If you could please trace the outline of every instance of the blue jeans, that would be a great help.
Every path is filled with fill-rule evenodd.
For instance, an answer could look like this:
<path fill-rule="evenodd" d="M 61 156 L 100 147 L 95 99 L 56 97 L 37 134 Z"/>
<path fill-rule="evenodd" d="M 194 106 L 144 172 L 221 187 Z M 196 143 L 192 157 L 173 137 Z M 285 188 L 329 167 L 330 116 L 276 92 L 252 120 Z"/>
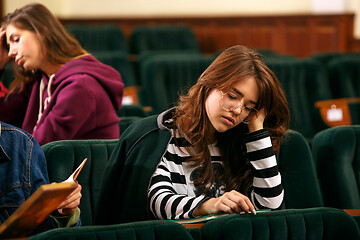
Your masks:
<path fill-rule="evenodd" d="M 49 183 L 45 157 L 41 148 L 33 136 L 22 130 L 5 123 L 1 122 L 0 145 L 0 224 L 6 220 L 24 201 L 42 185 Z M 55 227 L 54 223 L 49 216 L 46 221 L 42 224 L 36 232 L 44 231 Z"/>

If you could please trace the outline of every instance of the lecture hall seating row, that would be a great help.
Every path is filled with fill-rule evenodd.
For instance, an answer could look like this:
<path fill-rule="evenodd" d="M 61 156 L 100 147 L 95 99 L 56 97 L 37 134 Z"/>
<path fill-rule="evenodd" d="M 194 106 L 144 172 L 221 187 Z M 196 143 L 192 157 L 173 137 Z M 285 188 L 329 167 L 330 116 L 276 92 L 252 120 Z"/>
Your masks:
<path fill-rule="evenodd" d="M 353 13 L 336 14 L 308 14 L 252 15 L 237 14 L 230 16 L 192 16 L 146 17 L 125 17 L 115 16 L 111 18 L 91 18 L 61 19 L 62 24 L 89 24 L 93 25 L 108 24 L 115 24 L 121 28 L 125 34 L 126 38 L 130 39 L 132 31 L 139 26 L 170 25 L 178 25 L 180 24 L 190 26 L 193 30 L 200 46 L 201 52 L 206 53 L 212 53 L 229 47 L 237 43 L 253 48 L 262 49 L 270 49 L 278 53 L 285 54 L 290 54 L 299 57 L 306 57 L 312 54 L 322 52 L 333 52 L 360 51 L 359 39 L 355 39 L 353 31 L 355 17 Z"/>
<path fill-rule="evenodd" d="M 331 126 L 344 124 L 349 125 L 359 123 L 358 110 L 359 105 L 357 97 L 360 97 L 360 86 L 358 86 L 360 78 L 360 54 L 351 57 L 344 54 L 332 60 L 327 66 L 313 58 L 300 59 L 289 56 L 285 56 L 272 54 L 268 54 L 264 56 L 265 61 L 274 72 L 280 81 L 284 90 L 290 109 L 290 127 L 300 132 L 310 141 L 316 133 Z M 186 92 L 190 86 L 196 82 L 201 73 L 211 62 L 216 57 L 213 55 L 189 54 L 188 53 L 178 54 L 172 54 L 168 53 L 151 55 L 139 62 L 139 82 L 141 87 L 138 93 L 141 105 L 151 107 L 153 113 L 159 113 L 175 105 L 179 95 Z M 343 111 L 344 119 L 346 111 L 353 118 L 344 123 L 335 118 L 336 122 L 328 120 L 326 114 L 329 108 L 336 106 L 338 111 Z M 346 60 L 347 72 L 335 74 L 342 69 L 332 67 L 345 63 L 342 62 Z M 343 106 L 335 101 L 340 101 L 339 96 L 342 100 L 351 98 L 353 102 L 347 103 Z M 325 109 L 316 106 L 319 102 L 323 105 L 323 101 L 328 101 Z"/>
<path fill-rule="evenodd" d="M 201 72 L 205 67 L 195 69 L 192 64 L 198 65 L 207 59 L 214 59 L 217 53 L 210 55 L 205 55 L 200 52 L 200 48 L 192 28 L 182 25 L 164 25 L 140 26 L 133 28 L 128 45 L 121 29 L 115 25 L 101 25 L 95 26 L 87 25 L 67 25 L 68 30 L 76 37 L 103 62 L 113 66 L 122 74 L 127 88 L 124 104 L 139 104 L 150 107 L 153 113 L 158 113 L 175 104 L 178 94 L 186 91 L 190 84 L 196 81 Z M 360 120 L 358 115 L 360 90 L 359 82 L 360 72 L 360 53 L 336 53 L 316 54 L 304 59 L 300 59 L 286 55 L 278 55 L 273 52 L 260 49 L 268 63 L 281 81 L 287 97 L 291 111 L 291 128 L 299 131 L 310 141 L 314 134 L 330 126 L 358 124 Z M 328 118 L 329 112 L 341 114 L 340 118 Z M 194 60 L 186 61 L 186 54 L 190 54 L 189 58 L 198 59 L 199 63 Z M 136 55 L 136 59 L 129 60 L 128 54 Z M 338 99 L 335 103 L 332 99 Z M 97 32 L 96 37 L 92 37 Z"/>
<path fill-rule="evenodd" d="M 112 66 L 121 73 L 125 86 L 125 96 L 123 102 L 124 107 L 118 112 L 122 117 L 121 127 L 123 131 L 132 122 L 147 114 L 158 113 L 174 105 L 180 93 L 184 93 L 197 79 L 200 74 L 210 63 L 218 53 L 207 55 L 201 53 L 194 34 L 190 28 L 185 26 L 151 26 L 133 28 L 132 43 L 129 47 L 122 31 L 117 25 L 66 25 L 67 29 L 82 43 L 84 47 L 101 61 Z M 259 50 L 264 55 L 265 61 L 277 75 L 284 89 L 289 105 L 291 116 L 290 127 L 302 133 L 310 142 L 315 133 L 332 126 L 358 124 L 360 120 L 359 112 L 360 80 L 360 53 L 338 53 L 318 54 L 307 58 L 301 59 L 286 55 L 277 54 L 271 51 Z M 8 67 L 3 77 L 4 85 L 8 86 L 12 79 L 11 72 Z M 137 107 L 130 107 L 125 105 L 139 105 L 146 108 L 145 113 L 131 112 Z M 136 53 L 136 58 L 130 56 Z"/>
<path fill-rule="evenodd" d="M 295 238 L 304 239 L 310 235 L 317 239 L 359 239 L 359 216 L 350 216 L 340 209 L 360 209 L 359 190 L 359 162 L 357 150 L 360 144 L 360 127 L 352 126 L 327 128 L 318 110 L 315 106 L 315 102 L 337 98 L 355 98 L 359 96 L 358 82 L 350 76 L 358 74 L 349 69 L 343 70 L 353 63 L 336 63 L 344 56 L 337 54 L 324 60 L 321 55 L 306 59 L 299 59 L 289 56 L 280 56 L 271 52 L 264 52 L 265 60 L 280 79 L 288 100 L 291 113 L 291 128 L 296 130 L 289 131 L 287 139 L 282 143 L 281 150 L 277 158 L 285 189 L 284 210 L 254 215 L 232 215 L 208 222 L 201 228 L 186 228 L 173 222 L 156 220 L 132 222 L 107 226 L 95 225 L 95 212 L 99 210 L 98 202 L 104 171 L 112 153 L 116 148 L 117 140 L 92 140 L 58 141 L 42 146 L 46 155 L 51 181 L 61 181 L 66 178 L 85 156 L 90 159 L 78 179 L 83 188 L 83 199 L 81 203 L 83 227 L 75 229 L 56 229 L 35 236 L 29 239 L 90 239 L 96 237 L 96 239 L 167 239 L 170 233 L 173 239 L 282 239 Z M 133 79 L 125 85 L 140 85 L 139 103 L 151 106 L 151 113 L 158 113 L 175 104 L 178 94 L 184 91 L 195 82 L 202 71 L 208 66 L 215 56 L 204 55 L 196 51 L 173 51 L 170 55 L 159 49 L 142 54 L 133 49 L 132 51 L 140 56 L 135 63 L 129 59 L 128 49 L 111 50 L 105 49 L 93 49 L 93 53 L 103 62 L 113 66 L 128 79 Z M 140 121 L 149 114 L 134 106 L 128 106 L 118 113 L 126 120 L 128 116 L 135 117 L 123 125 L 122 130 L 127 129 L 131 122 Z M 127 135 L 132 130 L 130 126 L 123 134 Z M 339 81 L 345 74 L 348 80 Z M 112 34 L 112 40 L 118 39 L 117 35 Z M 343 150 L 347 151 L 345 164 Z M 91 48 L 84 44 L 84 48 Z M 309 139 L 312 139 L 310 148 Z"/>
<path fill-rule="evenodd" d="M 360 158 L 358 153 L 360 145 L 360 126 L 344 126 L 326 129 L 316 135 L 312 143 L 312 150 L 302 134 L 296 131 L 290 130 L 282 143 L 277 159 L 285 191 L 285 196 L 282 210 L 260 213 L 255 216 L 250 214 L 230 215 L 204 223 L 200 228 L 190 225 L 182 226 L 171 221 L 155 220 L 136 220 L 136 216 L 126 216 L 118 214 L 121 218 L 133 219 L 131 222 L 108 225 L 96 224 L 96 211 L 104 211 L 97 203 L 103 201 L 104 196 L 100 196 L 101 188 L 107 184 L 103 177 L 108 162 L 121 162 L 125 159 L 114 159 L 123 139 L 118 140 L 68 140 L 52 142 L 42 146 L 48 163 L 50 181 L 63 181 L 86 156 L 88 161 L 78 178 L 79 183 L 83 186 L 83 198 L 80 205 L 83 226 L 79 228 L 57 229 L 36 235 L 29 239 L 37 239 L 102 239 L 168 239 L 169 235 L 176 239 L 306 239 L 311 235 L 311 239 L 360 239 L 360 218 L 358 209 L 360 208 L 359 175 Z M 135 191 L 128 191 L 113 202 L 121 204 L 123 198 L 135 199 L 140 195 Z M 351 216 L 341 209 L 357 210 L 357 215 Z M 141 204 L 136 207 L 136 212 L 146 211 L 146 206 Z M 124 136 L 131 134 L 133 130 L 131 126 L 125 131 Z M 145 179 L 138 179 L 139 183 L 149 181 Z M 102 212 L 103 217 L 110 213 Z M 127 213 L 131 214 L 132 205 Z M 136 168 L 145 167 L 137 164 Z M 105 209 L 113 209 L 109 206 Z M 127 175 L 132 176 L 128 171 Z M 111 213 L 113 216 L 118 213 Z"/>

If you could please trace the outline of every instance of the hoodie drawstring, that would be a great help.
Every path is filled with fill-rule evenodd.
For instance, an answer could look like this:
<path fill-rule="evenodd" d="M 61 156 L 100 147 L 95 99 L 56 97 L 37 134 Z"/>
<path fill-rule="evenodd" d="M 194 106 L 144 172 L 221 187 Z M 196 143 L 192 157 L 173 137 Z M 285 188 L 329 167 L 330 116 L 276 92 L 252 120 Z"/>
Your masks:
<path fill-rule="evenodd" d="M 40 84 L 40 88 L 39 95 L 40 93 L 39 108 L 38 119 L 34 128 L 35 131 L 36 127 L 36 126 L 39 122 L 41 118 L 43 112 L 47 107 L 48 103 L 51 101 L 51 97 L 52 93 L 51 92 L 51 88 L 52 82 L 55 76 L 55 74 L 52 74 L 49 79 L 48 85 L 47 87 L 47 91 L 48 95 L 44 101 L 44 109 L 43 106 L 43 95 L 45 87 L 45 84 L 43 79 L 42 79 Z"/>

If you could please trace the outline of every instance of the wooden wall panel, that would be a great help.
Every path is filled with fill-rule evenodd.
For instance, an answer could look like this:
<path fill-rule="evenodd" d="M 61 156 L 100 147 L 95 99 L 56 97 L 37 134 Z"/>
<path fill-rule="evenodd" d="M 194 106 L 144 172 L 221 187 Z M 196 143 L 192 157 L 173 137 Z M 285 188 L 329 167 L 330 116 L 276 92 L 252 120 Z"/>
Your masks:
<path fill-rule="evenodd" d="M 295 21 L 291 21 L 293 22 L 286 23 L 285 30 L 284 42 L 285 42 L 284 46 L 286 46 L 282 49 L 282 53 L 290 53 L 295 56 L 302 57 L 306 56 L 311 48 L 313 31 L 311 24 L 310 24 L 306 21 L 302 19 L 298 19 Z"/>
<path fill-rule="evenodd" d="M 354 40 L 352 44 L 352 49 L 357 52 L 360 52 L 360 39 L 356 39 L 358 40 Z"/>
<path fill-rule="evenodd" d="M 240 44 L 253 48 L 264 49 L 268 49 L 283 54 L 290 54 L 299 57 L 306 57 L 312 54 L 322 52 L 343 52 L 347 51 L 358 50 L 358 44 L 353 35 L 354 14 L 331 14 L 327 15 L 320 15 L 254 16 L 214 17 L 165 18 L 134 18 L 102 19 L 60 19 L 64 24 L 73 23 L 99 24 L 114 23 L 120 26 L 123 30 L 130 43 L 130 36 L 133 28 L 140 25 L 147 25 L 182 24 L 190 26 L 194 31 L 202 52 L 207 53 L 214 53 L 233 45 Z"/>

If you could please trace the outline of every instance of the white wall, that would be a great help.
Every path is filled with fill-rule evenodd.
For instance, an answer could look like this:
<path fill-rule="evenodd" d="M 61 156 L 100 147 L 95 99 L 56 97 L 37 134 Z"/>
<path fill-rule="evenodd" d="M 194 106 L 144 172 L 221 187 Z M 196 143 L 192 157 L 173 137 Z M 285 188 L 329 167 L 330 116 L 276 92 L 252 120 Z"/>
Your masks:
<path fill-rule="evenodd" d="M 116 17 L 158 17 L 181 16 L 192 16 L 247 15 L 284 14 L 319 13 L 324 12 L 329 13 L 333 12 L 337 13 L 348 12 L 352 12 L 356 14 L 355 23 L 355 36 L 360 39 L 360 0 L 291 0 L 289 1 L 281 0 L 186 0 L 36 0 L 46 6 L 57 16 L 63 18 L 72 18 L 97 17 L 102 18 L 107 17 L 111 18 Z M 33 2 L 35 0 L 4 0 L 4 5 L 5 13 L 11 12 L 17 8 Z"/>
<path fill-rule="evenodd" d="M 109 17 L 120 16 L 124 17 L 163 16 L 205 15 L 248 14 L 265 14 L 290 13 L 309 12 L 311 9 L 311 0 L 293 0 L 289 1 L 279 0 L 256 0 L 254 1 L 244 0 L 157 0 L 37 0 L 46 6 L 59 17 Z M 35 2 L 32 0 L 4 0 L 4 7 L 7 12 L 11 11 L 28 3 Z"/>
<path fill-rule="evenodd" d="M 216 0 L 120 0 L 106 0 L 106 4 L 103 4 L 102 13 L 98 11 L 100 1 L 96 0 L 89 1 L 83 0 L 65 0 L 66 12 L 67 16 L 71 15 L 88 16 L 89 14 L 93 16 L 100 16 L 106 14 L 106 16 L 124 16 L 128 17 L 135 16 L 185 16 L 208 15 L 241 14 L 261 13 L 286 12 L 297 12 L 303 10 L 308 11 L 310 6 L 308 1 L 300 0 L 285 1 L 281 0 L 272 0 L 272 5 L 266 4 L 270 0 L 258 0 L 254 1 L 242 0 L 226 0 L 222 1 Z M 84 3 L 88 3 L 88 7 L 87 11 L 79 11 L 75 9 L 81 9 L 84 5 Z M 292 2 L 291 4 L 286 2 Z"/>

